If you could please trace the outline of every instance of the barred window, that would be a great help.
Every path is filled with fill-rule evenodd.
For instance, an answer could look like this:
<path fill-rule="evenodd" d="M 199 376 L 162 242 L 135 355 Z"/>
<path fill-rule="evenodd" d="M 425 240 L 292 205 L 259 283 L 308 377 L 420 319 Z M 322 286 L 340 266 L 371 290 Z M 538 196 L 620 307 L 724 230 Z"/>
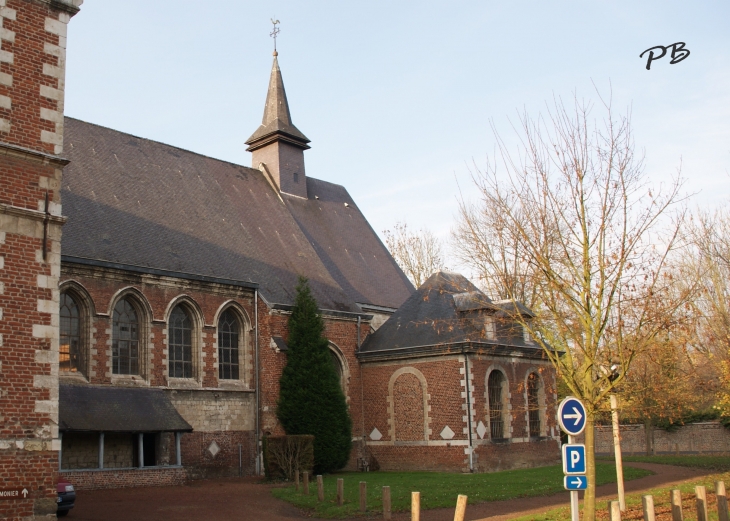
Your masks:
<path fill-rule="evenodd" d="M 113 314 L 112 355 L 112 364 L 113 374 L 125 374 L 134 375 L 139 374 L 139 326 L 137 313 L 133 305 L 126 299 L 121 299 L 115 306 Z"/>
<path fill-rule="evenodd" d="M 188 313 L 184 310 L 182 306 L 176 306 L 170 315 L 168 341 L 169 363 L 169 376 L 173 378 L 193 378 L 192 340 L 192 322 Z"/>
<path fill-rule="evenodd" d="M 501 371 L 495 370 L 490 373 L 488 380 L 489 417 L 491 439 L 504 439 L 504 424 L 503 413 L 504 411 L 502 389 L 505 378 Z"/>
<path fill-rule="evenodd" d="M 67 293 L 62 293 L 60 297 L 60 334 L 59 357 L 59 371 L 78 372 L 85 373 L 86 359 L 84 349 L 82 342 L 80 309 L 73 297 Z"/>
<path fill-rule="evenodd" d="M 532 373 L 528 376 L 527 385 L 527 399 L 529 423 L 529 437 L 539 437 L 541 433 L 540 408 L 539 399 L 539 391 L 540 383 L 538 375 L 536 373 Z"/>
<path fill-rule="evenodd" d="M 240 323 L 234 311 L 230 308 L 221 315 L 218 325 L 218 352 L 219 374 L 219 379 L 239 379 L 240 375 L 239 366 L 239 345 Z"/>

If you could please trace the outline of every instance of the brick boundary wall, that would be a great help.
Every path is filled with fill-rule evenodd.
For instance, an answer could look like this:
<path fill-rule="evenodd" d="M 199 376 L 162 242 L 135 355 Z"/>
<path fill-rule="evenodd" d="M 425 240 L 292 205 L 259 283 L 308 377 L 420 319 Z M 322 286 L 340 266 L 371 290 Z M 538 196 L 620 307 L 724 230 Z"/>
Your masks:
<path fill-rule="evenodd" d="M 87 471 L 62 471 L 60 476 L 73 484 L 76 490 L 91 490 L 151 486 L 175 486 L 184 485 L 187 481 L 187 473 L 185 469 L 180 467 L 166 468 L 97 470 Z"/>
<path fill-rule="evenodd" d="M 730 429 L 725 428 L 720 422 L 701 422 L 678 427 L 675 431 L 669 432 L 659 428 L 654 428 L 654 454 L 691 453 L 721 453 L 730 452 Z M 633 454 L 642 455 L 646 453 L 646 447 L 644 425 L 621 425 L 621 452 L 625 455 Z M 613 442 L 612 427 L 608 425 L 600 425 L 595 427 L 596 437 L 596 454 L 613 454 Z"/>

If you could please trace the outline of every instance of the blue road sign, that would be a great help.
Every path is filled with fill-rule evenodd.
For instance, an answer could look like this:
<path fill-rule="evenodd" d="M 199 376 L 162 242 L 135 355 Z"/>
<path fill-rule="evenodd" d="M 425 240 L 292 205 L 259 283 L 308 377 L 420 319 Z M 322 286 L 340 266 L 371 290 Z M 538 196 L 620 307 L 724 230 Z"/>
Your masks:
<path fill-rule="evenodd" d="M 581 401 L 573 397 L 566 397 L 560 404 L 558 410 L 558 420 L 561 428 L 569 435 L 576 436 L 584 430 L 586 422 L 586 411 L 584 406 Z"/>
<path fill-rule="evenodd" d="M 574 476 L 564 476 L 564 488 L 567 490 L 587 490 L 587 477 L 584 475 L 576 475 Z"/>
<path fill-rule="evenodd" d="M 569 475 L 573 475 L 586 474 L 585 444 L 566 444 L 562 446 L 563 466 L 563 473 Z"/>

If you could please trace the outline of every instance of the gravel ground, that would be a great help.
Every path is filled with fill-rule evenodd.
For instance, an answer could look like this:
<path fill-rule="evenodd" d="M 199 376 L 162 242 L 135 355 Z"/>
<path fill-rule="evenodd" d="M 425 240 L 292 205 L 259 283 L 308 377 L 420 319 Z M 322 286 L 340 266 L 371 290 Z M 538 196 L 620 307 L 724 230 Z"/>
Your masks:
<path fill-rule="evenodd" d="M 244 520 L 267 521 L 286 521 L 308 519 L 306 515 L 287 503 L 273 498 L 269 492 L 273 485 L 262 484 L 252 478 L 197 481 L 183 487 L 151 487 L 77 492 L 76 506 L 66 518 L 70 521 L 155 521 L 188 520 L 223 521 Z M 467 519 L 471 521 L 487 519 L 491 521 L 501 521 L 569 503 L 568 492 L 549 496 L 515 499 L 467 506 Z M 697 478 L 713 472 L 689 468 L 647 463 L 625 464 L 654 471 L 654 475 L 626 482 L 626 492 L 635 492 Z M 439 509 L 421 512 L 421 521 L 453 521 L 453 509 Z M 604 498 L 616 494 L 616 484 L 598 486 L 597 497 Z M 393 521 L 405 521 L 410 519 L 410 514 L 393 515 Z"/>

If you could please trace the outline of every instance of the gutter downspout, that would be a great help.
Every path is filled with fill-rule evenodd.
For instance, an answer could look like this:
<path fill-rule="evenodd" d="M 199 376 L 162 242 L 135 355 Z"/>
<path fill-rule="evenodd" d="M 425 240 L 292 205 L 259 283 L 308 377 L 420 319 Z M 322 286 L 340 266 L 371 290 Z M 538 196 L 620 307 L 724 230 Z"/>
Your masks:
<path fill-rule="evenodd" d="M 261 460 L 262 462 L 260 435 L 260 400 L 259 377 L 259 349 L 258 316 L 258 289 L 255 290 L 254 311 L 255 333 L 254 337 L 255 341 L 255 354 L 254 358 L 255 364 L 254 372 L 255 386 L 255 399 L 256 403 L 255 426 L 256 431 L 255 435 L 256 451 L 255 468 L 257 476 L 261 474 Z"/>
<path fill-rule="evenodd" d="M 366 440 L 364 414 L 364 390 L 363 375 L 362 364 L 358 359 L 358 366 L 360 375 L 361 399 L 361 432 L 362 436 L 361 438 L 362 442 L 361 447 L 361 457 L 364 459 L 366 455 L 365 450 Z M 358 314 L 357 325 L 357 351 L 359 351 L 361 343 L 361 335 L 360 331 L 361 325 L 361 318 Z"/>
<path fill-rule="evenodd" d="M 470 472 L 474 473 L 473 458 L 473 449 L 472 428 L 471 405 L 471 398 L 469 374 L 468 354 L 465 354 L 462 347 L 462 352 L 464 355 L 465 379 L 466 388 L 467 408 L 468 431 L 469 453 L 469 466 Z"/>

